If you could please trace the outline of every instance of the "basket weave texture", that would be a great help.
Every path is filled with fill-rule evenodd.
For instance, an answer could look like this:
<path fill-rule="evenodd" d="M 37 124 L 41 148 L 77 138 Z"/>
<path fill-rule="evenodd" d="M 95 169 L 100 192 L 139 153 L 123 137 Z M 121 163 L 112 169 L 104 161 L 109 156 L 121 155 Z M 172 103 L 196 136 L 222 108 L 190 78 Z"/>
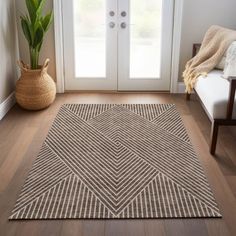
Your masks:
<path fill-rule="evenodd" d="M 44 64 L 41 68 L 37 70 L 33 70 L 29 69 L 29 66 L 20 61 L 19 64 L 21 71 L 21 75 L 20 79 L 16 82 L 16 100 L 19 105 L 23 108 L 29 110 L 40 110 L 48 107 L 54 102 L 56 94 L 56 87 L 55 83 L 52 79 L 47 72 L 49 63 L 49 59 L 47 59 Z"/>

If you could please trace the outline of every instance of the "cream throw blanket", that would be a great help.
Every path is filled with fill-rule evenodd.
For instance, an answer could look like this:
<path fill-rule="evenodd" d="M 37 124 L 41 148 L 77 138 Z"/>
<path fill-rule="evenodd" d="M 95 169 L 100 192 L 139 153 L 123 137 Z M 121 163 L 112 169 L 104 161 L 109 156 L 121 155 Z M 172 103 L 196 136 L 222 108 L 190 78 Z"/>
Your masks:
<path fill-rule="evenodd" d="M 208 30 L 204 38 L 200 49 L 197 55 L 189 61 L 187 62 L 185 70 L 183 74 L 184 80 L 186 87 L 186 92 L 190 93 L 193 88 L 197 78 L 201 75 L 205 75 L 213 69 L 221 60 L 225 52 L 233 41 L 236 41 L 236 31 L 235 31 L 217 26 L 211 26 Z"/>

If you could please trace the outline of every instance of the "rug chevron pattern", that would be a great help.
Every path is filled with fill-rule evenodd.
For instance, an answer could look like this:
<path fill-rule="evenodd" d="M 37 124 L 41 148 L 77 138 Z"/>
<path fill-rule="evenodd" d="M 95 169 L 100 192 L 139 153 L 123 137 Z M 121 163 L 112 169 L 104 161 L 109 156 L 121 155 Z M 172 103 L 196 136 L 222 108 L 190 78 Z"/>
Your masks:
<path fill-rule="evenodd" d="M 61 108 L 50 130 L 38 156 L 27 178 L 9 219 L 92 219 L 135 218 L 168 218 L 221 217 L 220 213 L 200 163 L 194 151 L 180 116 L 174 104 L 152 104 L 146 105 L 122 104 L 118 105 L 112 104 L 105 105 L 87 104 L 65 104 Z"/>

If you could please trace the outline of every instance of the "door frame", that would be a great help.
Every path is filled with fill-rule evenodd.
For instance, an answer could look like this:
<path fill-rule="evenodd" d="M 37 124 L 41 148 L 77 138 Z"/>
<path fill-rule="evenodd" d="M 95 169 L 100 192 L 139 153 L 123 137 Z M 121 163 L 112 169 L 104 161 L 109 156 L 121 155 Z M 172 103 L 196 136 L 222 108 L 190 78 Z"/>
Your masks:
<path fill-rule="evenodd" d="M 54 21 L 55 43 L 55 50 L 56 64 L 57 86 L 57 93 L 65 93 L 65 74 L 64 65 L 65 61 L 64 54 L 64 39 L 63 35 L 64 29 L 63 25 L 62 2 L 64 0 L 54 0 L 53 4 L 54 8 Z M 180 53 L 182 25 L 183 5 L 183 0 L 173 0 L 174 2 L 173 30 L 172 51 L 171 80 L 171 84 L 170 93 L 178 93 L 178 87 L 179 69 Z"/>

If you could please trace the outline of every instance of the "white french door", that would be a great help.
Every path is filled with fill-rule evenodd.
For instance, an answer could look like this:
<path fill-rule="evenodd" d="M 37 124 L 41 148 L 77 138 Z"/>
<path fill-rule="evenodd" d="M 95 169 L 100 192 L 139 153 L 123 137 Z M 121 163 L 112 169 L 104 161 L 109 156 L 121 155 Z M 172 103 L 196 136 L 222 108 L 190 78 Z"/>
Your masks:
<path fill-rule="evenodd" d="M 109 90 L 132 91 L 168 91 L 170 87 L 171 63 L 172 36 L 173 22 L 173 0 L 63 0 L 63 22 L 64 44 L 64 52 L 65 86 L 66 90 Z"/>

